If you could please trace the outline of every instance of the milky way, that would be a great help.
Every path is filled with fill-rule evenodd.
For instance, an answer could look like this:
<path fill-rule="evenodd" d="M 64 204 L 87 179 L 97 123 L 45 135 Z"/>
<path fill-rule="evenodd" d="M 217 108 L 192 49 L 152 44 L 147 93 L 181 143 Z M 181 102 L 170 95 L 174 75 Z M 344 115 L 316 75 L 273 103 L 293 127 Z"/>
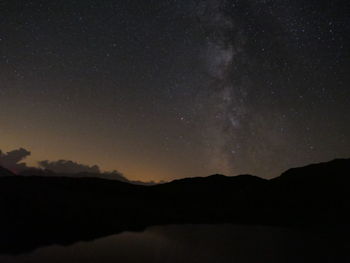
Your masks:
<path fill-rule="evenodd" d="M 200 10 L 203 24 L 207 31 L 207 55 L 206 60 L 208 73 L 211 79 L 209 87 L 209 98 L 206 105 L 208 118 L 207 137 L 212 156 L 216 157 L 213 165 L 221 165 L 228 170 L 249 171 L 267 176 L 275 175 L 282 169 L 295 164 L 305 162 L 305 158 L 311 161 L 318 158 L 323 160 L 329 153 L 325 154 L 321 141 L 328 140 L 327 144 L 335 144 L 327 150 L 338 156 L 337 147 L 344 141 L 348 125 L 334 124 L 332 119 L 337 118 L 343 113 L 334 107 L 325 109 L 328 103 L 333 104 L 335 99 L 331 97 L 346 90 L 349 83 L 347 75 L 349 62 L 349 51 L 346 47 L 345 33 L 349 28 L 349 20 L 341 10 L 345 3 L 286 1 L 204 1 Z M 346 108 L 349 97 L 340 100 Z M 322 127 L 318 135 L 318 127 Z M 340 149 L 344 149 L 344 145 L 340 145 Z"/>
<path fill-rule="evenodd" d="M 0 149 L 5 153 L 22 147 L 33 153 L 25 161 L 30 165 L 36 165 L 39 160 L 70 160 L 88 166 L 98 165 L 101 170 L 118 170 L 131 179 L 148 181 L 153 180 L 167 180 L 189 176 L 203 176 L 213 173 L 237 174 L 250 173 L 271 178 L 289 167 L 350 156 L 350 96 L 349 5 L 348 1 L 256 0 L 185 0 L 115 1 L 109 0 L 39 1 L 3 1 L 0 5 Z"/>

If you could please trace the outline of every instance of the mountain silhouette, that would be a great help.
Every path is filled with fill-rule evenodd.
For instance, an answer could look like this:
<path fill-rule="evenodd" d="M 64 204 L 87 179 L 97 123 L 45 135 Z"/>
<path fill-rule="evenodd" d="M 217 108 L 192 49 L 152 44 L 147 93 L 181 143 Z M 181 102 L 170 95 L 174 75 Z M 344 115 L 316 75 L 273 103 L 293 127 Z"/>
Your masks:
<path fill-rule="evenodd" d="M 150 225 L 193 223 L 222 223 L 276 225 L 280 226 L 337 228 L 349 226 L 350 218 L 348 214 L 350 207 L 350 159 L 338 159 L 330 162 L 289 169 L 277 178 L 269 180 L 250 175 L 229 176 L 219 175 L 181 179 L 166 183 L 150 186 L 132 184 L 125 182 L 89 177 L 40 176 L 28 175 L 15 175 L 4 168 L 0 168 L 0 205 L 1 209 L 0 226 L 0 253 L 21 253 L 41 246 L 53 244 L 68 244 L 81 240 L 88 240 L 128 230 L 141 230 Z"/>

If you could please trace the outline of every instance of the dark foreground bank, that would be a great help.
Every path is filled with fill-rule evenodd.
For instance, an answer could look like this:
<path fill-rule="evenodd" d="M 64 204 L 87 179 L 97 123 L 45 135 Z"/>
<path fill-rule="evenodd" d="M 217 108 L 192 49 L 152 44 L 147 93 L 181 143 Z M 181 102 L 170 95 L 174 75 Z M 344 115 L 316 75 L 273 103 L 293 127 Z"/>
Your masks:
<path fill-rule="evenodd" d="M 304 167 L 290 169 L 278 177 L 270 180 L 248 175 L 230 177 L 215 175 L 203 178 L 190 178 L 178 180 L 169 183 L 151 186 L 134 185 L 123 182 L 93 178 L 81 178 L 30 176 L 17 176 L 1 167 L 0 176 L 0 203 L 1 210 L 0 225 L 0 253 L 21 253 L 43 246 L 53 244 L 69 244 L 82 240 L 89 240 L 129 230 L 142 230 L 148 226 L 168 224 L 229 223 L 249 225 L 269 225 L 305 228 L 309 231 L 324 231 L 326 235 L 339 239 L 341 234 L 345 235 L 350 224 L 349 212 L 350 208 L 350 159 L 339 159 L 327 163 L 315 164 Z"/>

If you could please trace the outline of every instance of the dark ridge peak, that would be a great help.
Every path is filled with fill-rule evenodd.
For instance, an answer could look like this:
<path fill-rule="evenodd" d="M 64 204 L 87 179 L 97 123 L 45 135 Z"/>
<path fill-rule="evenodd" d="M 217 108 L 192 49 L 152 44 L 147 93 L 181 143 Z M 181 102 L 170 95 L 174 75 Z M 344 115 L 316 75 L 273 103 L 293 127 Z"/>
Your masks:
<path fill-rule="evenodd" d="M 266 181 L 268 180 L 254 175 L 246 174 L 240 174 L 242 175 L 232 176 L 229 178 L 236 179 L 242 179 L 251 180 L 262 181 Z"/>
<path fill-rule="evenodd" d="M 213 181 L 225 181 L 230 178 L 229 177 L 224 175 L 219 174 L 216 174 L 212 175 L 204 177 L 192 177 L 177 179 L 174 180 L 163 184 L 174 184 L 191 183 L 195 183 Z"/>
<path fill-rule="evenodd" d="M 186 184 L 191 183 L 189 184 L 196 183 L 218 183 L 249 182 L 262 181 L 266 181 L 268 180 L 253 175 L 245 174 L 234 176 L 228 176 L 220 174 L 215 174 L 205 177 L 192 177 L 177 179 L 170 182 L 167 182 L 159 185 L 181 184 Z"/>
<path fill-rule="evenodd" d="M 206 177 L 195 177 L 199 179 L 209 180 L 228 181 L 266 181 L 266 179 L 254 175 L 246 174 L 242 174 L 234 176 L 227 176 L 220 174 L 216 174 Z"/>
<path fill-rule="evenodd" d="M 222 174 L 214 174 L 207 177 L 208 178 L 223 178 L 228 177 Z"/>
<path fill-rule="evenodd" d="M 13 176 L 16 175 L 7 169 L 1 166 L 0 167 L 0 176 Z"/>

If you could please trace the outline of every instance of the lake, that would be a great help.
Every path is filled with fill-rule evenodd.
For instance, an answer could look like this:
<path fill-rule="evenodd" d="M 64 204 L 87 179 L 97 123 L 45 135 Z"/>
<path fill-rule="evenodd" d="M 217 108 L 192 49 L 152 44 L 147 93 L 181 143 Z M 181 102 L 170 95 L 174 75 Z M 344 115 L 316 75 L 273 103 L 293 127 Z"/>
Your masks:
<path fill-rule="evenodd" d="M 69 246 L 63 246 L 55 245 L 38 249 L 30 253 L 18 255 L 0 255 L 0 263 L 44 263 L 66 262 L 83 263 L 136 262 L 140 263 L 147 262 L 171 263 L 176 262 L 196 262 L 200 263 L 211 262 L 217 263 L 222 262 L 246 263 L 256 262 L 260 263 L 287 262 L 350 262 L 347 250 L 349 246 L 325 236 L 299 230 L 275 227 L 251 226 L 221 225 L 171 225 L 165 226 L 150 227 L 143 232 L 126 232 L 87 242 L 79 242 Z"/>

